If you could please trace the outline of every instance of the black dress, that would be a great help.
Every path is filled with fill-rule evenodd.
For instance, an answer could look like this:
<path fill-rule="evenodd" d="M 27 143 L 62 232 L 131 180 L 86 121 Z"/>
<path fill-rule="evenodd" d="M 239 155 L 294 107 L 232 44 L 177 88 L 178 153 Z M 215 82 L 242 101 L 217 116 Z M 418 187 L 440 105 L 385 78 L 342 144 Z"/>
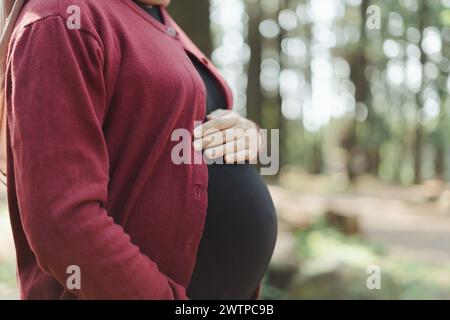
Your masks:
<path fill-rule="evenodd" d="M 277 223 L 275 210 L 268 189 L 257 171 L 252 165 L 246 164 L 225 165 L 217 164 L 208 165 L 209 182 L 208 187 L 208 205 L 205 228 L 198 251 L 196 265 L 187 292 L 189 299 L 250 299 L 265 273 L 273 253 L 277 235 Z M 192 63 L 204 81 L 207 91 L 207 114 L 226 105 L 224 93 L 213 76 L 200 61 L 190 55 Z M 140 4 L 142 8 L 160 22 L 164 23 L 159 7 L 155 6 L 145 6 Z"/>

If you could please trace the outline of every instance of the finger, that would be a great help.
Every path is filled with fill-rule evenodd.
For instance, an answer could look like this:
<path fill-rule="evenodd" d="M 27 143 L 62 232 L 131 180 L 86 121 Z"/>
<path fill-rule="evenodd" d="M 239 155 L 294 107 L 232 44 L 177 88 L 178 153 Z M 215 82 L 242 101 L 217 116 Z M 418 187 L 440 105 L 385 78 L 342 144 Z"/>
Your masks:
<path fill-rule="evenodd" d="M 243 129 L 239 124 L 225 130 L 225 140 L 224 138 L 225 143 L 230 142 L 236 140 L 245 140 L 245 147 L 253 152 L 258 152 L 259 148 L 259 132 L 255 129 Z"/>
<path fill-rule="evenodd" d="M 249 159 L 249 151 L 248 149 L 244 149 L 237 152 L 236 153 L 228 154 L 225 157 L 225 161 L 227 164 L 238 163 L 243 163 L 247 160 Z"/>
<path fill-rule="evenodd" d="M 224 116 L 212 119 L 199 126 L 194 129 L 194 138 L 199 138 L 211 134 L 211 133 L 226 129 L 231 127 L 237 123 L 240 117 L 234 113 L 228 113 L 224 115 Z"/>
<path fill-rule="evenodd" d="M 246 143 L 245 139 L 239 139 L 241 140 L 232 141 L 222 145 L 206 149 L 205 152 L 205 156 L 210 159 L 213 159 L 226 156 L 228 154 L 233 154 L 246 149 Z"/>
<path fill-rule="evenodd" d="M 233 111 L 229 110 L 221 109 L 217 109 L 206 116 L 208 117 L 206 118 L 214 118 L 223 116 L 228 113 Z"/>
<path fill-rule="evenodd" d="M 200 151 L 204 149 L 213 147 L 244 138 L 245 139 L 251 139 L 251 136 L 248 136 L 245 130 L 239 127 L 239 124 L 225 130 L 219 131 L 195 140 L 193 141 L 195 151 Z"/>
<path fill-rule="evenodd" d="M 223 131 L 218 131 L 211 134 L 201 138 L 194 140 L 193 144 L 195 152 L 196 151 L 200 151 L 209 147 L 212 147 L 224 144 L 226 142 L 225 139 L 225 132 Z"/>

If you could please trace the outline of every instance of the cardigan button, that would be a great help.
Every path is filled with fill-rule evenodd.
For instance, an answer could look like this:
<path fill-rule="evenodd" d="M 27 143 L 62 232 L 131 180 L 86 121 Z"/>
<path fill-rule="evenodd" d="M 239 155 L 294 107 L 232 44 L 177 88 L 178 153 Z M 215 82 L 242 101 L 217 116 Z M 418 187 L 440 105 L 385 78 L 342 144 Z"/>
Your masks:
<path fill-rule="evenodd" d="M 170 27 L 169 26 L 166 30 L 166 32 L 169 36 L 173 37 L 177 36 L 177 32 L 174 28 Z"/>
<path fill-rule="evenodd" d="M 208 65 L 209 63 L 208 59 L 204 57 L 201 59 L 204 64 Z"/>

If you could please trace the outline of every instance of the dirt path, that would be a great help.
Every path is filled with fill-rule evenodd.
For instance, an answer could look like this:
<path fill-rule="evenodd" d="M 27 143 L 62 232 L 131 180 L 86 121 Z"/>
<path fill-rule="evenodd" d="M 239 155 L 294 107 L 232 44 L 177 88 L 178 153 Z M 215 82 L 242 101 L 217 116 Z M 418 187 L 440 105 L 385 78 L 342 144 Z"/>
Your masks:
<path fill-rule="evenodd" d="M 408 258 L 414 261 L 423 262 L 440 265 L 446 263 L 450 263 L 450 214 L 441 213 L 436 204 L 412 203 L 408 201 L 409 193 L 396 194 L 387 190 L 375 193 L 371 192 L 347 194 L 338 194 L 328 195 L 317 192 L 295 192 L 271 185 L 270 189 L 280 215 L 290 223 L 300 225 L 305 223 L 312 218 L 320 216 L 329 208 L 335 209 L 359 216 L 363 236 L 370 240 L 383 244 L 389 251 L 391 255 Z M 9 222 L 4 203 L 0 203 L 0 269 L 9 266 L 12 270 L 14 263 L 14 254 L 12 238 Z M 5 285 L 0 282 L 0 298 L 16 298 L 17 294 L 16 289 L 13 285 Z M 10 277 L 14 277 L 13 273 L 9 271 Z"/>
<path fill-rule="evenodd" d="M 387 190 L 381 194 L 375 196 L 354 194 L 348 195 L 344 194 L 326 195 L 318 193 L 296 193 L 271 185 L 271 191 L 278 208 L 291 219 L 296 219 L 295 216 L 317 216 L 329 208 L 337 209 L 343 212 L 359 216 L 363 236 L 370 240 L 380 243 L 386 246 L 390 253 L 399 257 L 405 257 L 435 264 L 450 262 L 450 214 L 441 213 L 436 204 L 419 204 L 406 201 L 407 194 L 403 193 L 401 199 L 395 199 L 395 195 Z"/>

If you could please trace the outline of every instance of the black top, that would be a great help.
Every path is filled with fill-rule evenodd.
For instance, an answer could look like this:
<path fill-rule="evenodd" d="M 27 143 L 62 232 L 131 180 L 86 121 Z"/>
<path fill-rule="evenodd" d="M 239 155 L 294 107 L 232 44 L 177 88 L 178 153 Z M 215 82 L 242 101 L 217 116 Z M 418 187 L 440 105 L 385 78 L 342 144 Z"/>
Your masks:
<path fill-rule="evenodd" d="M 205 227 L 197 254 L 197 261 L 187 293 L 190 299 L 249 299 L 262 279 L 272 255 L 277 235 L 277 227 L 276 216 L 272 200 L 265 184 L 254 167 L 250 165 L 227 165 L 213 164 L 208 166 L 209 181 L 208 186 L 208 207 Z M 225 94 L 214 77 L 208 70 L 196 57 L 189 55 L 194 67 L 198 71 L 204 82 L 207 90 L 206 108 L 208 113 L 220 108 L 225 108 L 226 102 Z M 158 6 L 153 7 L 141 5 L 142 8 L 160 22 L 165 23 Z"/>

